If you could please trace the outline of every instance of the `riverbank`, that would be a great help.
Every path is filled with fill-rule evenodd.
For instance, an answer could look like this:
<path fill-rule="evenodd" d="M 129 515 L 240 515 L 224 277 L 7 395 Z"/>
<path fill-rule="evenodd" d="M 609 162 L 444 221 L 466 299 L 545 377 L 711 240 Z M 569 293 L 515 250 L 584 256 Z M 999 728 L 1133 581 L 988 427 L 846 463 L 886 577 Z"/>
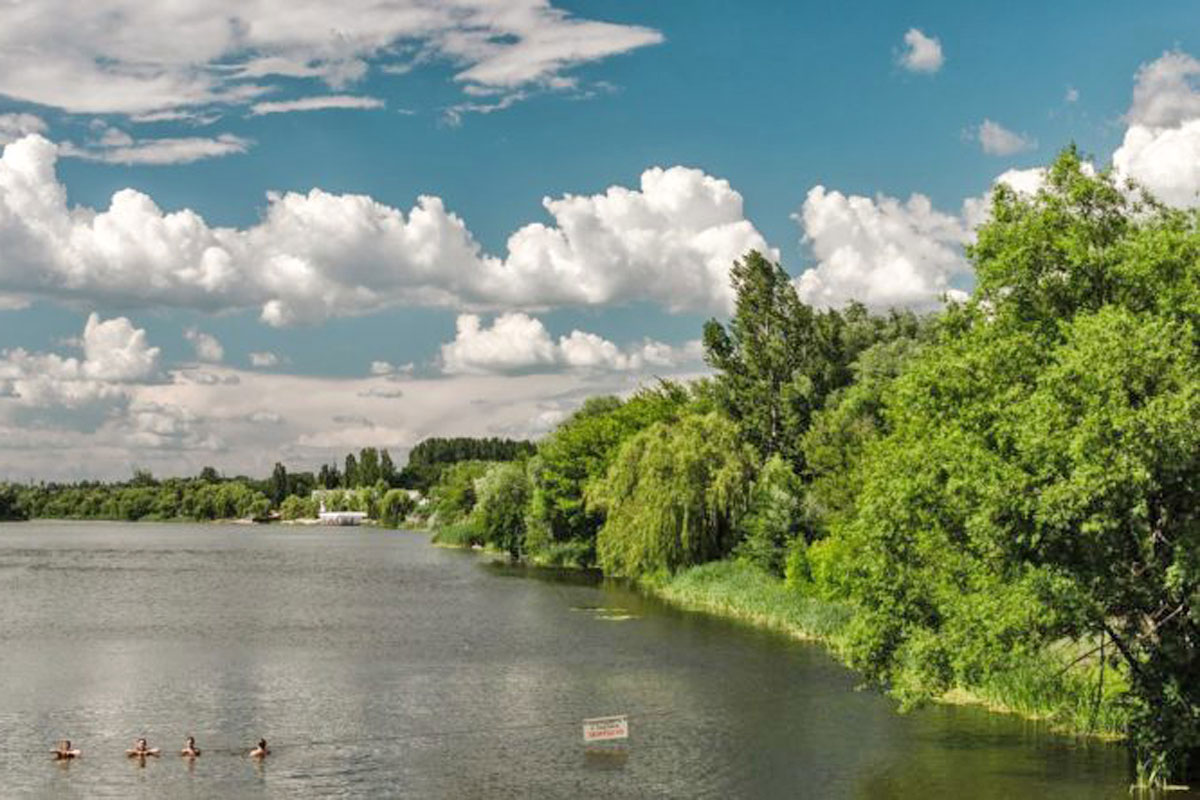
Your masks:
<path fill-rule="evenodd" d="M 1102 680 L 1096 658 L 1086 656 L 1089 646 L 1063 643 L 1016 668 L 998 671 L 969 686 L 956 686 L 934 698 L 938 703 L 980 706 L 988 710 L 1049 724 L 1054 730 L 1079 737 L 1116 741 L 1124 738 L 1127 718 L 1120 701 L 1125 688 L 1123 677 L 1110 667 Z M 637 581 L 640 590 L 677 608 L 711 614 L 821 645 L 842 662 L 846 662 L 842 639 L 854 616 L 852 605 L 809 597 L 786 587 L 783 581 L 743 562 L 728 560 L 698 565 L 662 579 Z M 437 547 L 472 548 L 497 556 L 505 555 L 472 542 L 468 525 L 435 531 L 430 539 Z M 531 560 L 531 566 L 547 566 Z M 554 568 L 567 566 L 556 561 Z"/>
<path fill-rule="evenodd" d="M 1062 644 L 1019 667 L 988 675 L 976 685 L 955 687 L 935 698 L 938 703 L 981 706 L 993 712 L 1010 714 L 1050 724 L 1057 731 L 1083 737 L 1115 741 L 1125 737 L 1126 716 L 1119 700 L 1125 689 L 1123 677 L 1110 667 L 1102 682 L 1096 660 L 1076 659 L 1088 650 Z M 842 638 L 854 615 L 851 606 L 804 596 L 785 587 L 783 582 L 749 565 L 733 561 L 720 561 L 693 567 L 664 580 L 640 582 L 646 592 L 677 607 L 712 614 L 783 633 L 797 639 L 820 643 L 843 662 Z"/>

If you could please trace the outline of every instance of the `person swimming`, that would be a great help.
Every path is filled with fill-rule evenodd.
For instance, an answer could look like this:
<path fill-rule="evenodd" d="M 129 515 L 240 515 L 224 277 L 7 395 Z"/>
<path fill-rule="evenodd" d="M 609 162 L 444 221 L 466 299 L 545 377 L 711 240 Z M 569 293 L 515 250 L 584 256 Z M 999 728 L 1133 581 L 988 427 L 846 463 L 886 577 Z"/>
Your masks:
<path fill-rule="evenodd" d="M 192 758 L 199 757 L 201 753 L 200 749 L 196 747 L 194 737 L 188 736 L 185 743 L 185 747 L 181 750 L 180 755 L 185 757 Z"/>
<path fill-rule="evenodd" d="M 140 738 L 136 740 L 134 747 L 126 751 L 128 757 L 135 757 L 144 758 L 148 756 L 159 756 L 159 748 L 149 748 L 146 738 Z"/>
<path fill-rule="evenodd" d="M 249 755 L 254 758 L 260 759 L 265 757 L 270 754 L 270 750 L 268 748 L 266 739 L 260 739 L 256 748 L 251 751 Z"/>
<path fill-rule="evenodd" d="M 78 758 L 81 754 L 80 750 L 76 748 L 72 748 L 70 740 L 63 739 L 57 748 L 51 751 L 56 760 L 66 760 Z"/>

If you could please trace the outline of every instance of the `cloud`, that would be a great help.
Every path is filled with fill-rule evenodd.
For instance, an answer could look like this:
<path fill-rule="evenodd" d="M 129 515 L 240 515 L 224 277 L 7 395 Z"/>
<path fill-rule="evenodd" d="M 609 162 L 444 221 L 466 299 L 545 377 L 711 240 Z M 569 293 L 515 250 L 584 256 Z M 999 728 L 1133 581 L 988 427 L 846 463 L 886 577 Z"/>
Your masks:
<path fill-rule="evenodd" d="M 307 193 L 268 194 L 268 206 L 257 225 L 243 229 L 210 227 L 194 210 L 163 212 L 149 195 L 127 188 L 116 192 L 106 209 L 68 208 L 65 188 L 56 177 L 57 147 L 33 134 L 5 147 L 0 169 L 0 294 L 44 297 L 65 302 L 107 303 L 123 307 L 186 308 L 209 312 L 258 308 L 263 321 L 277 327 L 406 306 L 529 309 L 651 301 L 675 311 L 727 312 L 732 303 L 727 271 L 733 261 L 754 248 L 779 258 L 744 215 L 742 197 L 727 182 L 686 167 L 652 168 L 642 173 L 639 190 L 615 186 L 600 194 L 543 200 L 555 224 L 529 223 L 510 236 L 505 259 L 485 254 L 464 223 L 436 197 L 422 196 L 408 213 L 361 195 L 335 195 L 316 188 Z"/>
<path fill-rule="evenodd" d="M 363 446 L 388 447 L 394 460 L 401 463 L 406 451 L 427 436 L 534 436 L 543 433 L 594 394 L 628 394 L 652 375 L 685 379 L 705 372 L 702 366 L 691 363 L 672 368 L 654 368 L 645 372 L 625 371 L 562 370 L 537 374 L 461 375 L 408 379 L 402 396 L 383 396 L 370 389 L 397 387 L 385 378 L 330 378 L 222 368 L 219 374 L 239 378 L 240 384 L 149 381 L 124 383 L 125 399 L 101 405 L 99 413 L 80 421 L 88 409 L 60 409 L 32 426 L 23 415 L 32 410 L 20 398 L 0 400 L 0 479 L 127 478 L 133 466 L 152 469 L 156 475 L 196 474 L 203 466 L 213 466 L 225 474 L 269 475 L 275 461 L 282 461 L 291 470 L 314 469 Z"/>
<path fill-rule="evenodd" d="M 7 144 L 32 133 L 44 133 L 47 129 L 46 123 L 39 117 L 28 113 L 5 113 L 0 115 L 0 145 Z"/>
<path fill-rule="evenodd" d="M 929 74 L 937 72 L 943 66 L 944 58 L 940 40 L 936 37 L 930 37 L 917 28 L 911 28 L 904 34 L 904 47 L 898 57 L 899 64 L 909 71 Z"/>
<path fill-rule="evenodd" d="M 371 69 L 411 63 L 415 51 L 421 60 L 451 64 L 456 82 L 464 86 L 509 90 L 529 85 L 553 88 L 570 79 L 564 74 L 573 67 L 662 42 L 662 34 L 649 28 L 580 18 L 543 0 L 448 0 L 432 3 L 416 0 L 348 0 L 334 5 L 320 0 L 197 0 L 187 3 L 129 3 L 122 0 L 45 0 L 32 4 L 0 4 L 0 95 L 74 113 L 136 115 L 248 103 L 296 79 L 319 80 L 336 90 L 363 79 Z"/>
<path fill-rule="evenodd" d="M 1064 97 L 1064 101 L 1069 104 L 1075 104 L 1080 98 L 1080 93 L 1077 88 L 1068 85 Z"/>
<path fill-rule="evenodd" d="M 220 363 L 224 357 L 224 348 L 216 337 L 210 334 L 202 332 L 195 328 L 189 328 L 184 333 L 184 338 L 193 345 L 196 356 L 201 362 Z"/>
<path fill-rule="evenodd" d="M 144 330 L 136 328 L 126 317 L 104 320 L 94 313 L 87 318 L 82 337 L 83 358 L 66 357 L 53 353 L 31 353 L 19 347 L 0 352 L 0 394 L 17 400 L 21 405 L 35 407 L 57 406 L 76 408 L 99 401 L 121 403 L 131 395 L 131 385 L 155 379 L 158 371 L 159 348 L 148 346 Z"/>
<path fill-rule="evenodd" d="M 114 423 L 113 428 L 131 444 L 138 448 L 177 450 L 194 450 L 217 451 L 224 449 L 226 445 L 220 438 L 203 428 L 201 419 L 188 408 L 174 405 L 154 403 L 138 403 L 130 407 L 127 414 Z"/>
<path fill-rule="evenodd" d="M 1188 54 L 1180 51 L 1168 51 L 1155 60 L 1141 66 L 1135 76 L 1132 105 L 1126 115 L 1126 121 L 1132 126 L 1143 126 L 1155 128 L 1164 128 L 1176 126 L 1200 117 L 1200 91 L 1196 88 L 1200 78 L 1200 61 Z"/>
<path fill-rule="evenodd" d="M 639 345 L 623 350 L 613 343 L 595 334 L 576 330 L 554 341 L 540 320 L 516 311 L 495 318 L 490 328 L 484 327 L 478 315 L 460 315 L 456 321 L 456 340 L 441 346 L 442 370 L 448 374 L 500 374 L 505 373 L 568 370 L 597 371 L 638 371 L 657 367 L 674 368 L 686 363 L 699 361 L 698 343 L 679 348 L 648 340 Z"/>
<path fill-rule="evenodd" d="M 1120 147 L 1113 153 L 1113 165 L 1120 174 L 1133 178 L 1166 203 L 1182 207 L 1200 206 L 1200 61 L 1185 53 L 1174 51 L 1142 66 L 1136 74 L 1132 105 L 1125 117 L 1129 124 Z"/>
<path fill-rule="evenodd" d="M 335 109 L 353 109 L 366 110 L 383 108 L 385 104 L 383 100 L 375 97 L 343 95 L 326 95 L 322 96 L 306 97 L 283 101 L 265 101 L 252 104 L 250 113 L 255 116 L 280 113 L 313 111 Z"/>
<path fill-rule="evenodd" d="M 244 153 L 254 144 L 251 140 L 225 133 L 215 137 L 195 137 L 136 139 L 125 133 L 111 128 L 101 139 L 80 145 L 65 143 L 61 146 L 61 153 L 65 156 L 106 163 L 126 165 L 163 165 L 192 163 L 196 161 Z"/>
<path fill-rule="evenodd" d="M 370 398 L 376 398 L 395 399 L 403 397 L 405 393 L 401 388 L 392 384 L 385 384 L 383 385 L 373 385 L 357 393 L 357 397 Z"/>
<path fill-rule="evenodd" d="M 854 298 L 875 309 L 896 306 L 927 308 L 936 306 L 942 293 L 955 293 L 951 281 L 971 274 L 962 248 L 970 236 L 962 217 L 936 211 L 927 197 L 916 193 L 905 202 L 884 195 L 875 198 L 847 195 L 818 186 L 810 190 L 800 212 L 792 216 L 802 225 L 804 236 L 818 262 L 796 280 L 798 292 L 805 302 L 819 306 L 839 306 Z"/>
<path fill-rule="evenodd" d="M 205 370 L 189 369 L 176 370 L 173 375 L 177 382 L 184 383 L 193 383 L 201 385 L 236 385 L 240 383 L 240 379 L 237 374 L 229 373 L 222 374 Z"/>
<path fill-rule="evenodd" d="M 265 351 L 261 352 L 253 352 L 249 353 L 249 360 L 252 366 L 268 368 L 278 365 L 281 362 L 279 358 L 274 352 Z"/>
<path fill-rule="evenodd" d="M 989 155 L 1000 156 L 1007 156 L 1037 148 L 1037 141 L 1028 135 L 1011 131 L 999 124 L 989 119 L 985 119 L 979 126 L 974 135 L 978 140 L 984 153 Z"/>

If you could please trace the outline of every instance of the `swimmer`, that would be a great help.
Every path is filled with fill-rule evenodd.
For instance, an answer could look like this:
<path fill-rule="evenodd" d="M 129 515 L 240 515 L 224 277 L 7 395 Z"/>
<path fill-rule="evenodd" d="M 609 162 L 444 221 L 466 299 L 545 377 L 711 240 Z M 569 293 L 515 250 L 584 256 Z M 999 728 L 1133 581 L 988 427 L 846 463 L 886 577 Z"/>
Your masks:
<path fill-rule="evenodd" d="M 149 748 L 146 738 L 140 738 L 136 740 L 134 747 L 126 751 L 127 756 L 133 758 L 133 757 L 144 758 L 148 756 L 158 756 L 160 752 L 158 748 Z"/>
<path fill-rule="evenodd" d="M 81 754 L 81 750 L 72 748 L 70 740 L 63 739 L 60 744 L 59 747 L 51 751 L 56 760 L 66 760 L 78 758 Z"/>
<path fill-rule="evenodd" d="M 260 739 L 256 748 L 251 751 L 249 755 L 253 758 L 261 759 L 270 754 L 270 750 L 268 748 L 266 739 Z"/>
<path fill-rule="evenodd" d="M 200 749 L 196 747 L 194 737 L 188 736 L 185 743 L 185 747 L 181 750 L 180 755 L 189 758 L 195 758 L 201 755 Z"/>

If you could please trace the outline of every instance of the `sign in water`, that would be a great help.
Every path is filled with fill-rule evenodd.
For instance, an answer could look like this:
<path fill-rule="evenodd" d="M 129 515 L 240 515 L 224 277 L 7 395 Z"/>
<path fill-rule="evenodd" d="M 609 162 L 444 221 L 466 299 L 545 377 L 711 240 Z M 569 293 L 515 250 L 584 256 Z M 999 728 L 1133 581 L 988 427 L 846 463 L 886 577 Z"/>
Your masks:
<path fill-rule="evenodd" d="M 585 743 L 623 739 L 628 739 L 629 735 L 628 719 L 625 715 L 603 717 L 583 720 L 583 737 Z"/>

